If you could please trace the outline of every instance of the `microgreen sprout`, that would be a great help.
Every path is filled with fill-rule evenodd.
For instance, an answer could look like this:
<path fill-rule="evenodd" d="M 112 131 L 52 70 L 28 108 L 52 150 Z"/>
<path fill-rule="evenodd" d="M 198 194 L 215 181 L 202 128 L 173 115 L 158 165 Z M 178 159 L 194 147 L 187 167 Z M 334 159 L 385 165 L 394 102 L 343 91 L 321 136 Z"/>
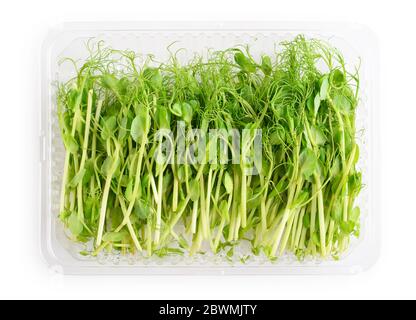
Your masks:
<path fill-rule="evenodd" d="M 245 47 L 209 52 L 208 58 L 196 57 L 185 64 L 180 64 L 174 52 L 166 63 L 156 63 L 151 57 L 142 63 L 135 52 L 109 49 L 102 43 L 88 47 L 90 54 L 82 66 L 75 66 L 76 77 L 58 86 L 57 113 L 63 142 L 66 150 L 60 201 L 60 218 L 71 233 L 73 240 L 93 244 L 92 251 L 83 250 L 82 255 L 96 255 L 105 250 L 115 250 L 124 254 L 140 252 L 147 256 L 193 255 L 210 250 L 215 254 L 220 253 L 232 262 L 236 249 L 242 242 L 250 243 L 253 255 L 265 254 L 272 262 L 289 252 L 302 261 L 306 257 L 337 258 L 349 248 L 351 236 L 360 236 L 360 209 L 354 205 L 361 188 L 361 173 L 355 168 L 359 157 L 355 124 L 356 109 L 359 101 L 359 71 L 349 72 L 340 51 L 325 43 L 299 35 L 295 39 L 281 43 L 274 55 L 264 55 L 257 61 Z M 239 261 L 248 262 L 250 255 L 239 255 Z M 219 156 L 221 161 L 211 161 L 211 154 Z M 234 147 L 237 136 L 239 148 Z M 236 130 L 239 135 L 227 134 Z M 262 135 L 253 134 L 260 130 Z"/>

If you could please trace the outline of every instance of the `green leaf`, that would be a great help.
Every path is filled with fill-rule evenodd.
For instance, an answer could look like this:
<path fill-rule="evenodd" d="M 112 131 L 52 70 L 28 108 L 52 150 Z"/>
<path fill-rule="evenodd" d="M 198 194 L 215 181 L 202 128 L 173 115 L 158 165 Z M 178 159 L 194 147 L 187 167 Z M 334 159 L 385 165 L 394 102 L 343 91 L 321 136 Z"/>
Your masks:
<path fill-rule="evenodd" d="M 118 140 L 122 140 L 127 136 L 128 124 L 128 119 L 127 117 L 123 117 L 121 120 L 118 132 Z"/>
<path fill-rule="evenodd" d="M 163 78 L 159 70 L 155 70 L 151 78 L 151 85 L 156 89 L 158 89 L 162 87 L 163 82 Z"/>
<path fill-rule="evenodd" d="M 69 109 L 73 111 L 75 108 L 76 107 L 78 98 L 79 92 L 77 88 L 72 88 L 68 90 L 67 97 L 67 104 Z"/>
<path fill-rule="evenodd" d="M 149 81 L 150 85 L 153 89 L 159 89 L 162 87 L 163 81 L 163 77 L 160 72 L 160 70 L 156 68 L 149 67 L 145 69 L 144 68 L 143 74 L 145 78 Z"/>
<path fill-rule="evenodd" d="M 131 178 L 128 183 L 125 191 L 125 196 L 126 198 L 129 202 L 133 200 L 133 188 L 134 180 L 135 179 Z"/>
<path fill-rule="evenodd" d="M 284 143 L 285 137 L 285 131 L 283 127 L 278 127 L 272 131 L 269 137 L 269 142 L 273 145 L 279 145 Z"/>
<path fill-rule="evenodd" d="M 108 176 L 110 173 L 111 168 L 113 164 L 114 160 L 111 156 L 108 156 L 104 161 L 101 167 L 101 171 L 104 176 Z"/>
<path fill-rule="evenodd" d="M 348 98 L 347 99 L 344 95 L 338 94 L 336 94 L 333 99 L 333 102 L 336 108 L 342 113 L 346 114 L 350 113 L 352 108 L 351 103 Z"/>
<path fill-rule="evenodd" d="M 107 140 L 109 138 L 114 135 L 114 132 L 117 126 L 117 120 L 115 116 L 111 116 L 109 117 L 108 117 L 103 120 L 102 127 L 101 136 L 103 140 Z"/>
<path fill-rule="evenodd" d="M 358 207 L 354 207 L 351 211 L 349 217 L 349 221 L 351 221 L 355 223 L 355 224 L 359 223 L 360 219 L 360 208 Z"/>
<path fill-rule="evenodd" d="M 331 76 L 331 85 L 336 88 L 341 88 L 345 83 L 345 78 L 344 73 L 339 70 L 340 69 L 336 69 L 332 71 Z"/>
<path fill-rule="evenodd" d="M 322 100 L 326 100 L 327 98 L 328 91 L 329 85 L 328 76 L 324 76 L 320 89 L 320 99 Z"/>
<path fill-rule="evenodd" d="M 166 190 L 172 185 L 173 176 L 171 172 L 166 172 L 168 173 L 165 173 L 163 181 L 163 189 Z"/>
<path fill-rule="evenodd" d="M 87 159 L 85 163 L 85 173 L 83 178 L 82 183 L 85 184 L 89 183 L 94 174 L 94 163 L 93 159 Z"/>
<path fill-rule="evenodd" d="M 306 104 L 307 108 L 311 114 L 315 114 L 315 106 L 314 108 L 315 104 L 315 99 L 312 95 L 307 99 Z M 320 103 L 320 98 L 319 101 Z"/>
<path fill-rule="evenodd" d="M 326 139 L 324 135 L 321 130 L 317 127 L 312 125 L 310 129 L 312 138 L 313 139 L 316 145 L 321 146 L 319 145 L 324 145 L 326 141 Z"/>
<path fill-rule="evenodd" d="M 340 223 L 340 227 L 343 234 L 345 235 L 349 235 L 354 232 L 355 227 L 355 223 L 351 221 L 345 222 L 346 221 L 341 221 Z"/>
<path fill-rule="evenodd" d="M 223 181 L 225 189 L 226 189 L 227 194 L 231 194 L 233 190 L 233 181 L 230 175 L 227 170 L 224 175 L 224 181 Z"/>
<path fill-rule="evenodd" d="M 73 212 L 72 212 L 68 220 L 68 227 L 71 232 L 74 236 L 77 236 L 81 234 L 83 230 L 83 225 L 79 218 L 78 217 L 77 213 L 75 211 Z"/>
<path fill-rule="evenodd" d="M 123 211 L 122 211 L 121 207 L 112 207 L 114 208 L 110 208 L 110 210 L 111 222 L 113 226 L 117 226 L 121 225 L 124 219 Z"/>
<path fill-rule="evenodd" d="M 101 78 L 101 83 L 103 87 L 111 90 L 117 92 L 118 90 L 118 80 L 114 75 L 110 74 L 104 74 Z"/>
<path fill-rule="evenodd" d="M 349 176 L 348 181 L 349 190 L 349 194 L 352 195 L 357 193 L 361 190 L 362 186 L 362 174 L 357 172 Z"/>
<path fill-rule="evenodd" d="M 184 123 L 190 124 L 192 120 L 193 115 L 193 111 L 192 107 L 189 103 L 185 102 L 181 104 L 181 111 L 182 119 L 186 122 Z"/>
<path fill-rule="evenodd" d="M 318 168 L 318 161 L 315 155 L 312 150 L 308 149 L 305 149 L 301 154 L 300 158 L 301 166 L 301 172 L 305 178 L 306 179 L 313 175 L 313 174 L 317 172 Z"/>
<path fill-rule="evenodd" d="M 96 204 L 96 199 L 92 197 L 89 197 L 85 199 L 84 210 L 84 218 L 89 219 L 91 219 L 94 208 Z"/>
<path fill-rule="evenodd" d="M 339 156 L 337 156 L 334 160 L 332 165 L 330 169 L 330 173 L 331 177 L 335 177 L 336 176 L 340 173 L 341 169 L 341 160 Z"/>
<path fill-rule="evenodd" d="M 170 113 L 167 108 L 162 106 L 158 106 L 156 110 L 156 121 L 159 128 L 164 129 L 170 129 L 170 124 L 171 120 Z"/>
<path fill-rule="evenodd" d="M 306 229 L 310 228 L 311 221 L 310 220 L 310 216 L 309 214 L 305 214 L 303 218 L 303 227 L 308 228 Z"/>
<path fill-rule="evenodd" d="M 171 108 L 172 115 L 173 114 L 177 116 L 180 117 L 182 116 L 182 104 L 178 103 L 174 103 Z"/>
<path fill-rule="evenodd" d="M 142 193 L 145 194 L 148 192 L 146 191 L 149 184 L 149 175 L 148 173 L 144 173 L 141 178 L 141 181 L 140 186 L 142 189 Z"/>
<path fill-rule="evenodd" d="M 125 230 L 118 232 L 108 232 L 103 235 L 102 240 L 106 242 L 119 242 L 124 240 L 128 235 L 128 234 Z"/>
<path fill-rule="evenodd" d="M 237 52 L 236 54 L 235 52 L 234 58 L 235 62 L 239 65 L 242 70 L 246 72 L 251 73 L 256 71 L 256 66 L 251 62 L 249 58 L 245 56 L 242 52 Z"/>
<path fill-rule="evenodd" d="M 302 191 L 293 202 L 292 204 L 292 208 L 295 208 L 303 206 L 306 202 L 307 201 L 309 200 L 310 196 L 309 191 Z"/>
<path fill-rule="evenodd" d="M 117 88 L 118 94 L 122 96 L 127 94 L 128 88 L 128 87 L 130 84 L 130 82 L 127 77 L 123 77 L 118 81 Z"/>
<path fill-rule="evenodd" d="M 199 199 L 200 195 L 200 190 L 199 183 L 197 180 L 193 179 L 190 183 L 189 187 L 190 189 L 190 196 L 192 201 L 196 201 Z"/>
<path fill-rule="evenodd" d="M 270 75 L 272 71 L 272 64 L 271 60 L 269 56 L 263 56 L 261 62 L 261 69 L 265 75 Z"/>
<path fill-rule="evenodd" d="M 149 204 L 146 200 L 142 199 L 138 199 L 140 200 L 137 200 L 134 208 L 134 212 L 138 219 L 141 220 L 147 220 L 147 218 L 151 215 L 152 211 L 152 210 Z"/>
<path fill-rule="evenodd" d="M 147 111 L 145 107 L 140 107 L 142 108 L 139 108 L 137 116 L 133 119 L 131 127 L 131 135 L 133 139 L 136 143 L 140 143 L 142 140 L 147 134 L 149 129 L 150 123 L 150 119 Z"/>
<path fill-rule="evenodd" d="M 87 169 L 83 168 L 75 175 L 69 183 L 69 186 L 73 188 L 77 187 L 80 182 L 82 181 L 85 174 L 86 170 Z"/>
<path fill-rule="evenodd" d="M 127 187 L 129 182 L 129 177 L 126 175 L 121 175 L 119 179 L 119 185 L 122 187 Z"/>
<path fill-rule="evenodd" d="M 199 102 L 196 100 L 190 100 L 189 103 L 194 111 L 199 109 Z"/>
<path fill-rule="evenodd" d="M 72 135 L 68 134 L 66 134 L 65 136 L 64 134 L 63 140 L 65 147 L 67 151 L 73 154 L 76 154 L 79 148 L 79 146 L 76 140 Z"/>
<path fill-rule="evenodd" d="M 315 117 L 317 116 L 320 106 L 321 102 L 321 98 L 319 93 L 315 96 L 314 101 L 314 113 Z"/>

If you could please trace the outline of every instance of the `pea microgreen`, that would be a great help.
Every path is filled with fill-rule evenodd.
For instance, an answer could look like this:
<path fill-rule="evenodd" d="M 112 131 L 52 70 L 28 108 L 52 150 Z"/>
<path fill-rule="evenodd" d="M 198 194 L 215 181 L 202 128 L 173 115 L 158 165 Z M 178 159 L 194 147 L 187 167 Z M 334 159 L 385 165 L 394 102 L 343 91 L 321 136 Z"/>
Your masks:
<path fill-rule="evenodd" d="M 300 36 L 280 44 L 275 55 L 262 55 L 258 61 L 250 54 L 248 46 L 210 52 L 206 57 L 198 56 L 182 65 L 174 54 L 162 64 L 150 59 L 140 62 L 137 53 L 110 49 L 100 44 L 76 71 L 76 77 L 58 86 L 58 117 L 63 143 L 66 149 L 59 216 L 75 240 L 94 244 L 93 252 L 82 251 L 82 255 L 96 255 L 102 250 L 117 250 L 123 253 L 143 252 L 157 256 L 198 254 L 209 247 L 214 254 L 220 253 L 231 261 L 235 261 L 235 247 L 244 241 L 250 243 L 254 255 L 264 254 L 273 262 L 283 253 L 291 253 L 301 260 L 308 256 L 332 257 L 336 259 L 349 248 L 350 236 L 358 236 L 360 231 L 360 210 L 354 202 L 362 187 L 361 174 L 356 167 L 359 151 L 355 139 L 355 113 L 359 100 L 359 76 L 357 71 L 349 72 L 340 52 L 325 42 Z M 233 145 L 233 137 L 222 134 L 217 135 L 222 144 L 207 143 L 204 149 L 195 150 L 214 129 L 243 131 L 239 139 L 241 148 L 236 150 Z M 224 161 L 213 163 L 208 157 L 213 149 Z M 168 157 L 160 153 L 164 149 L 182 149 Z M 259 143 L 251 135 L 258 129 L 263 130 Z M 252 151 L 260 143 L 262 147 L 260 157 Z M 256 175 L 248 174 L 251 163 L 257 171 Z M 241 256 L 240 261 L 248 264 L 250 256 Z M 167 135 L 157 135 L 159 130 L 172 131 Z M 190 161 L 191 155 L 196 155 L 200 161 Z M 239 161 L 228 161 L 235 156 Z M 200 129 L 195 135 L 192 129 Z"/>

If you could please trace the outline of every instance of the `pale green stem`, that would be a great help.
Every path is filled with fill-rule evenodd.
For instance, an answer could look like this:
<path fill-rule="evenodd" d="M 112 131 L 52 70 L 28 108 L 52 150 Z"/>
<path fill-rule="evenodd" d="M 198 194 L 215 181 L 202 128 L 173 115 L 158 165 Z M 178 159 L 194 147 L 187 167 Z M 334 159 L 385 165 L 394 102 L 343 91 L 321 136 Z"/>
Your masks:
<path fill-rule="evenodd" d="M 161 221 L 162 203 L 163 183 L 163 173 L 162 169 L 159 173 L 158 180 L 158 197 L 156 203 L 157 208 L 156 215 L 156 224 L 154 238 L 155 245 L 159 244 L 160 237 Z"/>
<path fill-rule="evenodd" d="M 327 250 L 328 254 L 331 254 L 333 245 L 333 237 L 334 233 L 335 221 L 331 219 L 330 223 L 329 224 L 329 228 L 328 235 L 329 233 L 328 242 L 328 246 Z"/>
<path fill-rule="evenodd" d="M 317 197 L 318 207 L 318 216 L 320 233 L 320 237 L 321 253 L 324 258 L 326 255 L 326 231 L 325 216 L 323 198 L 322 187 L 319 175 L 315 173 L 314 175 L 316 183 L 316 188 L 318 193 Z"/>
<path fill-rule="evenodd" d="M 208 174 L 206 198 L 205 207 L 205 213 L 207 216 L 205 220 L 206 225 L 205 226 L 206 230 L 204 230 L 204 237 L 209 238 L 210 217 L 210 213 L 211 209 L 210 208 L 211 201 L 211 197 L 213 178 L 213 169 L 210 168 Z"/>
<path fill-rule="evenodd" d="M 96 113 L 95 114 L 94 121 L 94 125 L 92 135 L 91 159 L 94 160 L 95 160 L 96 156 L 96 139 L 98 127 L 99 119 L 101 111 L 103 101 L 101 100 L 100 99 L 97 103 Z M 95 179 L 91 179 L 90 186 L 90 190 L 92 194 L 94 191 L 94 187 Z"/>
<path fill-rule="evenodd" d="M 70 157 L 71 153 L 67 151 L 66 152 L 64 164 L 64 169 L 61 188 L 60 207 L 60 212 L 63 212 L 65 208 L 66 186 L 68 177 L 68 170 Z M 76 101 L 75 112 L 79 110 L 82 98 L 82 93 L 84 89 L 85 83 L 85 78 L 83 78 L 80 89 L 81 94 L 78 96 Z M 71 130 L 71 136 L 75 138 L 75 134 L 77 127 L 79 118 L 74 116 L 74 117 Z"/>
<path fill-rule="evenodd" d="M 303 220 L 305 213 L 306 208 L 304 207 L 303 207 L 300 214 L 298 221 L 298 225 L 297 229 L 296 234 L 293 245 L 293 249 L 295 250 L 299 248 L 299 244 L 303 227 Z"/>
<path fill-rule="evenodd" d="M 285 228 L 291 213 L 291 209 L 290 207 L 293 200 L 296 188 L 296 185 L 291 185 L 289 189 L 289 193 L 287 201 L 286 207 L 283 214 L 282 220 L 279 225 L 277 229 L 273 238 L 273 241 L 272 254 L 275 254 L 279 246 Z"/>
<path fill-rule="evenodd" d="M 191 221 L 191 233 L 194 234 L 196 233 L 197 220 L 198 210 L 198 198 L 197 200 L 193 202 L 192 218 Z"/>
<path fill-rule="evenodd" d="M 103 192 L 103 197 L 101 202 L 101 206 L 99 218 L 99 225 L 97 235 L 96 245 L 99 246 L 101 245 L 104 228 L 105 220 L 106 216 L 107 204 L 111 183 L 115 169 L 115 167 L 114 162 L 106 179 L 106 181 L 105 186 Z"/>
<path fill-rule="evenodd" d="M 85 125 L 84 139 L 82 149 L 81 163 L 80 164 L 79 171 L 80 173 L 84 168 L 87 156 L 88 144 L 89 140 L 90 124 L 91 120 L 92 102 L 93 91 L 92 89 L 88 91 L 87 109 Z M 83 198 L 83 193 L 82 189 L 83 185 L 81 180 L 77 186 L 77 190 L 78 212 L 78 217 L 82 222 L 84 221 Z"/>
<path fill-rule="evenodd" d="M 247 184 L 245 172 L 245 168 L 243 167 L 242 166 L 241 185 L 241 199 L 240 208 L 241 218 L 240 216 L 241 221 L 241 225 L 244 229 L 246 227 L 247 213 Z"/>
<path fill-rule="evenodd" d="M 208 228 L 209 230 L 208 219 L 207 221 L 206 205 L 205 186 L 204 179 L 202 175 L 199 181 L 200 181 L 200 201 L 201 219 L 202 231 L 204 239 L 208 239 L 209 235 Z"/>
<path fill-rule="evenodd" d="M 292 209 L 291 212 L 290 216 L 288 220 L 282 240 L 280 246 L 279 256 L 282 256 L 286 248 L 289 237 L 292 231 L 293 226 L 295 217 L 297 215 L 298 209 Z"/>

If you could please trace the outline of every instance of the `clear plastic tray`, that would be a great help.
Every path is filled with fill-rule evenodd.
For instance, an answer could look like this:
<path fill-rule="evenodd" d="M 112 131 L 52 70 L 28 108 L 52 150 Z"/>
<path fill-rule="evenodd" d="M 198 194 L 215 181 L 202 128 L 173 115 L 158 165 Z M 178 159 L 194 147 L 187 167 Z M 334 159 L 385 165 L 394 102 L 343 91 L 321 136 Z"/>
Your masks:
<path fill-rule="evenodd" d="M 267 274 L 328 274 L 355 273 L 365 270 L 375 263 L 379 250 L 379 226 L 377 144 L 377 75 L 378 61 L 377 42 L 374 35 L 363 26 L 344 24 L 255 22 L 225 23 L 155 23 L 106 23 L 75 23 L 65 24 L 52 30 L 44 43 L 42 58 L 42 88 L 41 165 L 42 176 L 41 189 L 42 198 L 41 205 L 42 224 L 41 228 L 42 252 L 50 268 L 64 274 Z M 58 218 L 59 196 L 63 168 L 64 150 L 59 133 L 56 115 L 56 100 L 54 82 L 61 81 L 73 76 L 70 66 L 66 64 L 58 65 L 59 60 L 64 57 L 70 57 L 82 60 L 87 54 L 85 44 L 88 39 L 104 40 L 107 45 L 120 49 L 131 49 L 144 54 L 153 54 L 162 60 L 167 57 L 167 47 L 176 41 L 191 54 L 195 51 L 202 52 L 207 49 L 219 49 L 241 44 L 249 44 L 253 55 L 272 52 L 276 43 L 287 39 L 291 39 L 298 34 L 303 34 L 308 37 L 326 40 L 341 50 L 347 62 L 356 63 L 361 60 L 360 76 L 362 80 L 361 87 L 361 101 L 357 111 L 357 130 L 363 133 L 357 138 L 360 149 L 360 158 L 358 166 L 363 174 L 364 187 L 357 201 L 362 213 L 362 228 L 360 238 L 352 242 L 349 251 L 339 261 L 327 260 L 307 260 L 300 262 L 289 256 L 272 263 L 260 258 L 252 259 L 245 263 L 230 263 L 221 257 L 207 256 L 193 258 L 185 257 L 145 258 L 138 256 L 131 257 L 103 256 L 96 258 L 84 257 L 78 254 L 80 247 L 67 239 L 64 228 Z"/>

